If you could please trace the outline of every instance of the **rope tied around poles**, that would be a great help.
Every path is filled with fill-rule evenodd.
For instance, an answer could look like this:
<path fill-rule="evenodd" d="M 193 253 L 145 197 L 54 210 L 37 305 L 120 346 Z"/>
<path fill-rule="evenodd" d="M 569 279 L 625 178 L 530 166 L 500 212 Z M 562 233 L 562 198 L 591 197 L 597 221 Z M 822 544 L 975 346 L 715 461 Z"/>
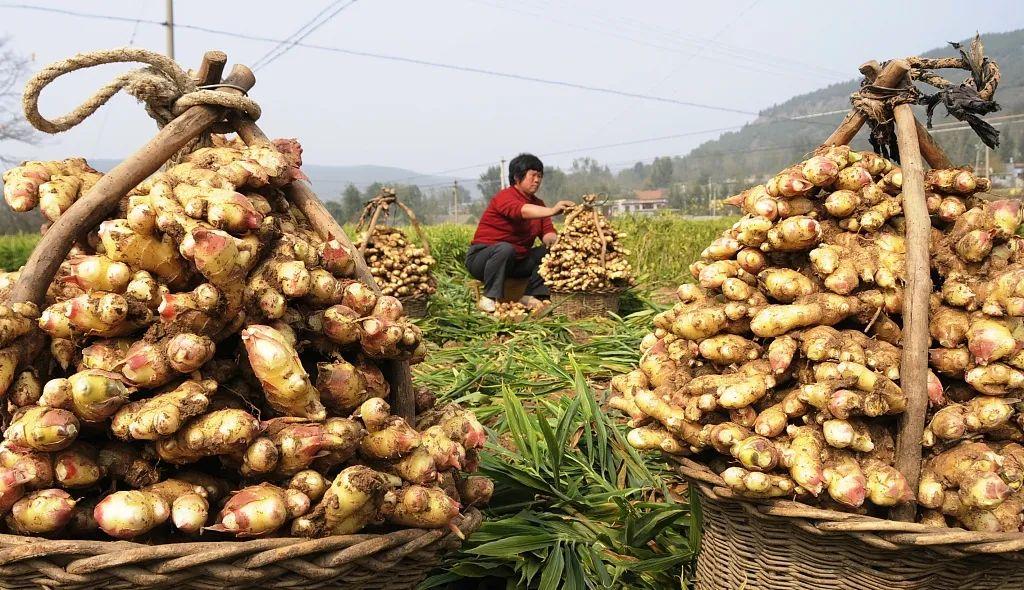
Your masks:
<path fill-rule="evenodd" d="M 906 57 L 910 69 L 899 88 L 888 88 L 877 85 L 873 77 L 864 77 L 859 90 L 851 95 L 852 107 L 866 117 L 871 130 L 869 140 L 876 153 L 900 161 L 894 129 L 893 108 L 901 104 L 919 104 L 927 106 L 927 127 L 931 128 L 935 108 L 940 104 L 945 105 L 948 114 L 968 124 L 985 144 L 991 148 L 998 147 L 999 131 L 980 117 L 1001 109 L 993 99 L 1001 77 L 998 65 L 984 55 L 984 49 L 980 37 L 976 35 L 968 49 L 954 42 L 949 45 L 960 52 L 961 57 L 930 58 Z M 971 75 L 963 82 L 956 85 L 933 71 L 941 69 L 966 69 Z M 924 94 L 911 81 L 920 81 L 937 89 L 936 94 Z"/>
<path fill-rule="evenodd" d="M 898 148 L 894 127 L 894 107 L 903 104 L 916 104 L 920 98 L 920 91 L 909 83 L 900 88 L 889 88 L 877 85 L 865 79 L 859 90 L 851 95 L 852 107 L 864 114 L 870 128 L 869 141 L 874 151 L 890 159 L 899 160 Z"/>
<path fill-rule="evenodd" d="M 192 106 L 203 105 L 219 106 L 241 111 L 253 119 L 258 119 L 261 113 L 259 105 L 249 97 L 202 88 L 173 60 L 161 54 L 144 49 L 131 47 L 82 53 L 49 65 L 27 81 L 23 97 L 23 105 L 26 118 L 38 130 L 52 134 L 69 130 L 84 121 L 122 89 L 144 103 L 147 113 L 162 127 Z M 38 103 L 40 95 L 44 88 L 61 76 L 80 70 L 107 64 L 143 62 L 150 66 L 120 74 L 69 113 L 49 120 L 40 113 Z"/>
<path fill-rule="evenodd" d="M 243 112 L 255 121 L 261 116 L 259 104 L 247 96 L 222 92 L 215 89 L 226 85 L 216 84 L 202 87 L 171 58 L 149 50 L 129 47 L 83 53 L 51 64 L 39 72 L 27 82 L 23 96 L 23 106 L 26 119 L 38 130 L 52 134 L 64 132 L 80 124 L 122 90 L 133 96 L 143 103 L 148 114 L 162 128 L 191 107 L 201 105 L 222 107 Z M 39 98 L 44 88 L 61 76 L 80 70 L 108 64 L 142 62 L 149 66 L 120 74 L 67 114 L 51 119 L 43 116 L 39 110 Z M 172 157 L 166 165 L 173 165 L 196 149 L 211 145 L 209 129 Z"/>

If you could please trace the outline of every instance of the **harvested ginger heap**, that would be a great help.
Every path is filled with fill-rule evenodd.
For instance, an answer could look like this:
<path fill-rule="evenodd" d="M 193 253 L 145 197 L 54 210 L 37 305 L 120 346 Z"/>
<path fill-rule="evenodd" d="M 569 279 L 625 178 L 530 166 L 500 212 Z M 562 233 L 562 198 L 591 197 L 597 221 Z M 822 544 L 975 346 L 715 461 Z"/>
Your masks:
<path fill-rule="evenodd" d="M 406 320 L 401 303 L 354 280 L 353 252 L 336 240 L 323 240 L 280 189 L 298 177 L 301 149 L 295 141 L 249 147 L 221 140 L 143 182 L 69 253 L 48 291 L 42 311 L 31 304 L 0 305 L 0 398 L 7 407 L 0 457 L 0 514 L 9 533 L 71 538 L 103 534 L 114 538 L 151 540 L 210 531 L 238 537 L 278 534 L 313 536 L 354 533 L 376 524 L 431 528 L 448 528 L 463 506 L 486 502 L 493 486 L 488 479 L 461 474 L 473 470 L 486 434 L 472 414 L 455 406 L 421 407 L 415 425 L 389 413 L 389 386 L 379 365 L 394 359 L 418 360 L 424 353 L 420 329 Z M 5 173 L 5 200 L 18 211 L 40 206 L 51 220 L 65 212 L 99 177 L 82 159 L 27 163 Z M 20 373 L 13 341 L 38 329 L 44 333 L 49 346 Z M 0 300 L 6 300 L 18 273 L 0 275 Z"/>
<path fill-rule="evenodd" d="M 928 425 L 921 442 L 925 451 L 919 487 L 913 490 L 893 465 L 896 425 L 908 401 L 900 385 L 903 298 L 906 272 L 900 168 L 875 154 L 833 146 L 728 200 L 747 215 L 709 245 L 690 269 L 696 283 L 679 286 L 677 304 L 654 319 L 654 331 L 644 338 L 639 368 L 614 380 L 611 405 L 628 415 L 633 428 L 627 440 L 637 448 L 691 456 L 713 469 L 736 494 L 753 498 L 786 497 L 826 508 L 884 516 L 888 507 L 917 500 L 919 522 L 982 531 L 1020 532 L 1024 519 L 1024 417 L 1016 398 L 1024 392 L 1024 361 L 1019 340 L 1024 324 L 1024 239 L 1015 235 L 1022 221 L 1019 201 L 978 201 L 971 195 L 988 189 L 988 181 L 967 169 L 931 170 L 926 175 L 927 202 L 932 221 L 931 264 L 935 279 L 929 315 L 931 336 Z"/>
<path fill-rule="evenodd" d="M 628 260 L 629 251 L 623 248 L 620 241 L 623 235 L 615 230 L 607 220 L 595 207 L 596 195 L 585 195 L 582 204 L 575 207 L 567 213 L 558 239 L 542 261 L 539 272 L 553 292 L 582 292 L 597 293 L 618 291 L 632 286 L 634 282 Z"/>
<path fill-rule="evenodd" d="M 397 228 L 377 225 L 373 231 L 365 251 L 365 257 L 371 271 L 383 293 L 403 299 L 422 299 L 428 297 L 436 291 L 436 281 L 432 275 L 432 269 L 436 262 L 423 248 L 410 243 L 403 231 Z"/>

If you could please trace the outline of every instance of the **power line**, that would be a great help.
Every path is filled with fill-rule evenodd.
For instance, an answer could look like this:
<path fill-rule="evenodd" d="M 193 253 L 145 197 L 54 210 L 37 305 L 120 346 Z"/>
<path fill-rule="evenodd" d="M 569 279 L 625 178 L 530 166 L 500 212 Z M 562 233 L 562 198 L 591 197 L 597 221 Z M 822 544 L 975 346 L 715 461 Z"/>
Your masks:
<path fill-rule="evenodd" d="M 746 125 L 756 125 L 774 122 L 804 122 L 823 125 L 831 124 L 807 121 L 816 117 L 849 112 L 841 110 L 790 117 L 763 115 L 754 112 L 642 94 L 555 80 L 542 79 L 466 66 L 461 66 L 411 58 L 300 42 L 303 37 L 293 42 L 287 40 L 223 30 L 197 25 L 175 23 L 177 28 L 192 30 L 236 38 L 277 44 L 290 43 L 289 48 L 296 46 L 336 53 L 415 64 L 444 69 L 467 72 L 566 87 L 706 109 L 758 116 L 768 119 L 760 123 L 752 122 Z M 40 11 L 84 18 L 164 26 L 165 22 L 148 19 L 102 15 L 57 8 L 33 6 L 20 4 L 2 4 L 0 8 L 9 8 Z M 494 164 L 488 162 L 450 169 L 432 174 L 438 175 L 477 168 Z M 626 145 L 670 138 L 670 136 L 625 142 L 620 145 Z M 597 146 L 541 155 L 557 155 L 590 149 L 598 149 L 603 146 Z M 352 0 L 333 14 L 335 14 L 357 1 Z M 614 147 L 621 144 L 608 144 L 603 147 Z M 692 132 L 684 135 L 694 135 L 702 132 Z"/>
<path fill-rule="evenodd" d="M 351 0 L 346 4 L 341 6 L 323 20 L 304 33 L 294 41 L 293 41 L 283 50 L 259 66 L 254 67 L 254 71 L 262 67 L 269 65 L 285 54 L 297 45 L 304 39 L 317 30 L 325 24 L 330 21 L 341 12 L 354 4 L 359 0 Z"/>
<path fill-rule="evenodd" d="M 593 92 L 716 111 L 755 116 L 763 116 L 756 112 L 734 108 L 632 92 L 578 83 L 536 77 L 469 66 L 437 62 L 415 58 L 378 53 L 307 43 L 295 42 L 294 46 L 336 53 L 404 63 L 408 63 L 448 70 L 465 72 L 589 91 Z M 55 8 L 5 4 L 1 8 L 13 8 L 51 12 L 82 17 L 164 25 L 160 22 L 141 19 L 132 19 L 83 13 Z M 203 26 L 176 23 L 177 28 L 193 30 L 244 39 L 266 42 L 281 43 L 279 39 L 215 29 Z M 777 121 L 787 121 L 787 117 L 773 117 Z"/>
<path fill-rule="evenodd" d="M 712 133 L 740 130 L 748 125 L 734 126 L 679 133 L 675 134 L 585 147 L 581 147 L 557 151 L 536 153 L 540 157 L 554 156 L 648 143 Z M 687 157 L 698 159 L 730 155 L 799 148 L 814 149 L 803 144 L 737 149 L 694 154 L 692 150 L 686 153 L 654 156 L 617 162 L 607 162 L 608 166 L 633 162 L 642 162 L 660 157 Z M 493 165 L 493 160 L 470 165 L 394 179 L 390 182 L 401 182 L 410 181 L 420 178 L 439 176 Z M 956 131 L 971 128 L 956 120 L 956 122 L 936 124 L 931 132 Z M 985 120 L 992 122 L 1024 118 L 1024 113 L 1020 114 L 991 117 Z M 810 115 L 804 117 L 843 113 L 848 113 L 849 109 Z M 956 126 L 956 129 L 946 129 L 947 126 Z"/>
<path fill-rule="evenodd" d="M 802 71 L 811 68 L 818 70 L 821 74 L 840 79 L 848 78 L 850 73 L 825 66 L 805 62 L 779 55 L 766 53 L 762 48 L 754 49 L 732 45 L 713 39 L 684 35 L 678 30 L 671 30 L 646 22 L 620 15 L 603 17 L 593 14 L 589 15 L 594 22 L 601 23 L 617 31 L 631 28 L 637 33 L 648 37 L 653 34 L 661 37 L 672 43 L 682 43 L 695 47 L 710 45 L 721 51 L 739 58 L 758 62 L 775 67 L 787 63 L 799 66 Z M 573 5 L 569 5 L 575 15 L 584 12 L 590 5 L 583 8 Z"/>
<path fill-rule="evenodd" d="M 476 3 L 496 9 L 524 14 L 534 19 L 542 19 L 556 24 L 625 40 L 638 45 L 681 54 L 688 54 L 688 50 L 672 45 L 666 45 L 658 43 L 652 43 L 649 39 L 623 34 L 621 27 L 614 27 L 610 30 L 597 29 L 583 25 L 578 22 L 553 18 L 545 12 L 532 12 L 524 9 L 517 5 L 512 6 L 496 2 L 496 0 L 470 0 Z M 709 58 L 724 64 L 746 70 L 778 76 L 783 75 L 789 76 L 796 75 L 803 77 L 820 79 L 820 75 L 815 75 L 808 72 L 806 67 L 787 70 L 776 61 L 772 61 L 737 55 L 733 56 L 709 56 Z M 689 42 L 690 45 L 697 45 L 699 50 L 701 43 Z M 831 77 L 838 78 L 835 74 L 827 74 Z M 680 40 L 674 38 L 671 42 L 675 43 Z"/>
<path fill-rule="evenodd" d="M 808 152 L 818 146 L 813 144 L 794 144 L 778 146 L 768 146 L 757 148 L 748 148 L 700 153 L 693 154 L 693 150 L 684 153 L 659 155 L 613 162 L 604 162 L 608 166 L 613 166 L 634 163 L 642 163 L 665 157 L 672 158 L 687 158 L 693 160 L 774 151 L 799 149 Z M 608 147 L 618 147 L 624 145 L 629 145 L 717 131 L 729 131 L 729 127 L 721 129 L 687 133 L 604 145 L 557 152 L 549 152 L 536 154 L 540 156 L 558 155 Z M 493 165 L 493 161 L 439 172 L 395 179 L 389 182 L 397 183 L 428 176 L 439 176 L 446 173 Z M 958 121 L 934 126 L 930 133 L 938 133 L 962 131 L 972 129 Z M 1024 118 L 1024 114 L 987 118 L 995 127 Z M 425 185 L 416 185 L 422 188 L 447 185 L 450 181 Z"/>
<path fill-rule="evenodd" d="M 697 46 L 696 50 L 674 65 L 667 74 L 654 84 L 649 87 L 647 92 L 652 92 L 660 87 L 671 78 L 675 76 L 678 71 L 701 53 L 707 46 L 707 44 Z M 723 34 L 744 15 L 756 6 L 761 0 L 754 0 L 731 19 L 713 35 L 710 41 L 715 39 Z M 607 127 L 619 119 L 630 110 L 630 106 L 628 105 L 611 118 L 606 121 L 592 136 L 604 131 Z"/>
<path fill-rule="evenodd" d="M 343 0 L 333 0 L 322 9 L 309 21 L 302 26 L 285 40 L 280 42 L 253 63 L 252 67 L 254 70 L 260 67 L 261 63 L 284 46 L 287 42 L 310 26 L 329 10 L 341 2 Z"/>
<path fill-rule="evenodd" d="M 744 125 L 725 127 L 680 133 L 671 135 L 647 138 L 594 146 L 582 147 L 558 151 L 537 153 L 537 156 L 543 157 L 561 155 L 594 150 L 627 146 L 705 134 L 743 129 Z M 436 176 L 493 165 L 493 160 L 471 165 L 396 179 L 392 182 L 399 182 L 412 180 L 423 177 Z"/>

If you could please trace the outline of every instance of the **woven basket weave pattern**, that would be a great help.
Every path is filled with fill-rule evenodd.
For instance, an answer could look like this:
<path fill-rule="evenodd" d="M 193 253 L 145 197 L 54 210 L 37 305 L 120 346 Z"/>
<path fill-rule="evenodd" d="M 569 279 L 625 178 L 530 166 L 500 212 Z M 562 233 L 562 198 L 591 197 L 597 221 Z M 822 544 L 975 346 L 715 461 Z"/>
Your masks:
<path fill-rule="evenodd" d="M 736 502 L 716 500 L 705 494 L 702 486 L 697 486 L 704 520 L 701 550 L 697 565 L 697 590 L 733 590 L 741 588 L 749 590 L 988 590 L 1024 588 L 1024 562 L 1001 555 L 978 555 L 951 559 L 924 546 L 894 550 L 873 547 L 846 533 L 819 534 L 809 533 L 786 517 L 768 518 L 753 515 Z"/>
<path fill-rule="evenodd" d="M 412 318 L 422 318 L 427 316 L 427 312 L 429 300 L 430 299 L 426 297 L 415 299 L 400 299 L 406 316 Z"/>
<path fill-rule="evenodd" d="M 696 490 L 703 516 L 703 532 L 697 566 L 697 590 L 785 590 L 810 589 L 833 590 L 1007 590 L 1024 588 L 1024 533 L 984 533 L 932 527 L 820 509 L 787 500 L 750 501 L 734 496 L 723 484 L 719 477 L 702 465 L 683 459 L 678 470 Z"/>
<path fill-rule="evenodd" d="M 318 539 L 276 538 L 245 541 L 176 543 L 153 546 L 121 541 L 61 541 L 0 534 L 0 588 L 122 589 L 157 588 L 189 589 L 296 588 L 343 588 L 357 590 L 412 590 L 438 565 L 444 553 L 458 547 L 460 540 L 449 530 L 406 529 L 386 534 L 355 534 Z M 458 524 L 467 536 L 480 525 L 480 511 L 469 509 Z"/>
<path fill-rule="evenodd" d="M 551 292 L 552 313 L 565 316 L 571 319 L 579 319 L 603 316 L 610 312 L 618 313 L 620 292 L 604 293 L 583 293 L 579 292 L 565 293 Z"/>

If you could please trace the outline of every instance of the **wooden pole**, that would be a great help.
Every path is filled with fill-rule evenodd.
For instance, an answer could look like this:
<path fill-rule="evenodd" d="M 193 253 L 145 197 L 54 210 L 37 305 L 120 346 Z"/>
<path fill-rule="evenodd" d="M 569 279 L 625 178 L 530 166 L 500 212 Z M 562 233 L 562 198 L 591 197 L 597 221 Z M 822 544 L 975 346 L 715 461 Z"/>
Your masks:
<path fill-rule="evenodd" d="M 227 62 L 227 56 L 223 51 L 212 50 L 204 53 L 203 60 L 199 68 L 196 72 L 194 76 L 199 85 L 207 85 L 220 82 Z"/>
<path fill-rule="evenodd" d="M 379 294 L 380 290 L 364 259 L 343 229 L 324 206 L 308 182 L 301 180 L 294 180 L 285 187 L 288 198 L 302 211 L 318 234 L 323 237 L 336 240 L 352 253 L 356 269 L 356 277 Z M 228 118 L 230 124 L 237 132 L 239 136 L 247 145 L 270 144 L 270 140 L 252 119 L 242 113 L 234 112 Z M 246 66 L 235 66 L 235 68 L 244 68 L 250 71 Z"/>
<path fill-rule="evenodd" d="M 380 291 L 361 253 L 352 243 L 342 228 L 326 209 L 309 184 L 302 180 L 294 180 L 286 188 L 287 196 L 303 213 L 320 236 L 337 240 L 352 253 L 356 268 L 356 276 L 379 295 Z M 409 362 L 402 360 L 391 360 L 384 363 L 383 371 L 389 383 L 393 408 L 395 414 L 404 418 L 412 423 L 415 419 L 415 399 Z M 266 135 L 251 118 L 241 113 L 234 112 L 229 115 L 229 121 L 247 145 L 271 142 Z M 234 71 L 244 68 L 251 77 L 252 73 L 247 67 L 236 65 Z"/>
<path fill-rule="evenodd" d="M 365 236 L 358 247 L 360 256 L 364 256 L 368 244 L 372 237 L 372 233 L 376 227 L 381 212 L 384 211 L 387 206 L 386 204 L 375 200 L 376 206 L 365 231 Z"/>
<path fill-rule="evenodd" d="M 86 234 L 104 220 L 126 194 L 143 180 L 158 170 L 170 157 L 211 125 L 223 118 L 225 109 L 218 106 L 193 106 L 161 129 L 150 141 L 103 176 L 88 193 L 78 200 L 50 226 L 29 257 L 19 278 L 10 295 L 10 302 L 29 301 L 41 306 L 48 287 L 76 239 Z M 254 78 L 249 79 L 229 77 L 226 82 L 248 90 L 255 82 Z"/>
<path fill-rule="evenodd" d="M 856 110 L 852 110 L 835 131 L 823 142 L 822 146 L 848 145 L 866 122 L 866 116 Z M 877 86 L 894 89 L 910 69 L 909 63 L 905 60 L 892 60 L 881 70 L 874 82 Z M 861 71 L 870 67 L 871 61 L 861 67 Z"/>
<path fill-rule="evenodd" d="M 924 126 L 916 120 L 917 135 L 921 153 L 928 165 L 933 169 L 954 168 L 953 163 Z M 870 82 L 875 83 L 882 70 L 880 65 L 875 59 L 861 65 L 859 70 Z"/>
<path fill-rule="evenodd" d="M 924 159 L 932 169 L 947 169 L 956 167 L 945 152 L 934 139 L 925 126 L 915 117 L 915 125 L 917 133 L 917 139 L 920 146 L 921 153 Z"/>
<path fill-rule="evenodd" d="M 899 421 L 896 445 L 895 467 L 903 474 L 912 490 L 917 490 L 922 453 L 922 439 L 928 403 L 928 351 L 930 340 L 928 323 L 929 299 L 932 288 L 929 251 L 931 225 L 926 203 L 924 183 L 924 166 L 918 141 L 917 122 L 910 105 L 904 104 L 894 108 L 903 179 L 902 191 L 904 216 L 906 221 L 906 255 L 907 279 L 903 308 L 903 346 L 900 369 L 900 385 L 907 398 L 907 406 Z M 917 509 L 912 503 L 893 508 L 891 515 L 894 520 L 912 521 Z"/>

